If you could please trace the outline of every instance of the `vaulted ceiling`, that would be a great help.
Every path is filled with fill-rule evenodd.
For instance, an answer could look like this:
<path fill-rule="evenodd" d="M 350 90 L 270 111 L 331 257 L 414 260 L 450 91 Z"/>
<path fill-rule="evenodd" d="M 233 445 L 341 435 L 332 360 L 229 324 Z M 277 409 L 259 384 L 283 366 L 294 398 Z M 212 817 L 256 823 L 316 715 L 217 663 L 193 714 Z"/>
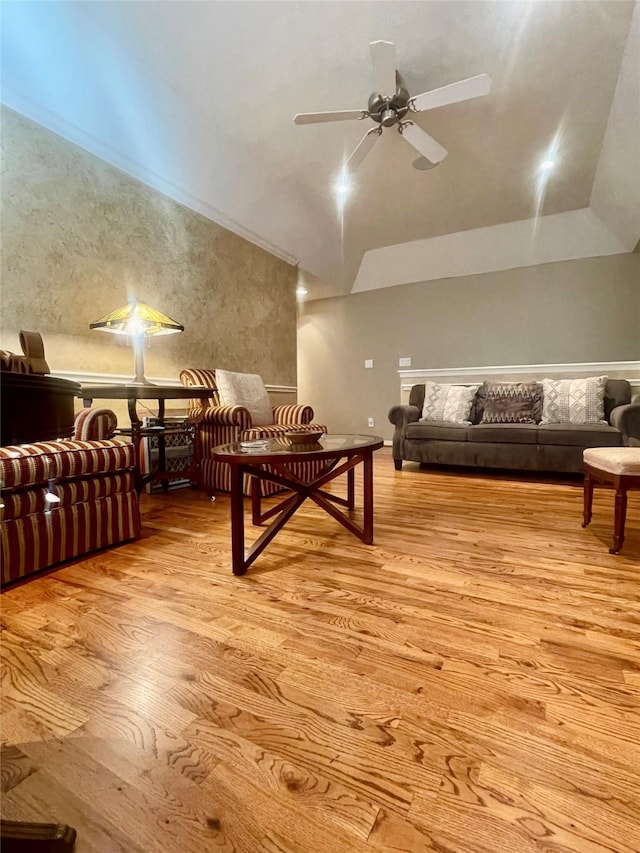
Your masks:
<path fill-rule="evenodd" d="M 633 2 L 440 0 L 377 2 L 26 2 L 2 2 L 2 101 L 168 194 L 307 269 L 313 296 L 397 283 L 435 276 L 415 258 L 455 253 L 481 232 L 487 246 L 500 246 L 508 236 L 501 226 L 581 211 L 578 229 L 591 205 L 595 212 L 591 230 L 611 216 L 619 222 L 607 223 L 602 253 L 630 250 L 640 236 L 633 183 L 640 180 L 636 117 L 638 13 Z M 379 38 L 395 42 L 398 68 L 413 95 L 486 71 L 494 81 L 490 95 L 419 114 L 414 120 L 450 151 L 447 158 L 433 170 L 415 170 L 416 152 L 391 128 L 386 130 L 356 175 L 342 211 L 332 190 L 342 164 L 370 125 L 370 120 L 294 126 L 296 112 L 364 108 L 374 84 L 368 43 Z M 555 145 L 557 166 L 541 186 L 538 164 Z M 401 271 L 403 257 L 413 258 L 415 269 Z M 436 275 L 453 274 L 444 263 Z M 558 236 L 558 218 L 549 230 Z"/>

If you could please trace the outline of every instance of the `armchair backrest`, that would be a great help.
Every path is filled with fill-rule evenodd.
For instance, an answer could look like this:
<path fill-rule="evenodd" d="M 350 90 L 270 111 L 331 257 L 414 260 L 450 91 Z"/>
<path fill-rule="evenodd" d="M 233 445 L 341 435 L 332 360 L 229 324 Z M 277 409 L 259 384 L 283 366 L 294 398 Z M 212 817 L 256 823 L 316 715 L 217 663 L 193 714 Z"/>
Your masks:
<path fill-rule="evenodd" d="M 275 421 L 275 414 L 262 378 L 258 375 L 222 370 L 188 368 L 180 371 L 180 380 L 185 387 L 202 386 L 215 388 L 213 397 L 204 401 L 204 408 L 242 406 L 251 414 L 251 426 L 273 425 Z M 199 400 L 190 400 L 191 411 L 203 408 L 203 402 Z"/>
<path fill-rule="evenodd" d="M 210 387 L 215 389 L 212 397 L 203 402 L 201 399 L 194 399 L 190 400 L 190 409 L 219 405 L 219 398 L 215 374 L 215 370 L 211 369 L 206 369 L 188 368 L 181 371 L 179 376 L 182 383 L 185 387 L 201 386 Z"/>

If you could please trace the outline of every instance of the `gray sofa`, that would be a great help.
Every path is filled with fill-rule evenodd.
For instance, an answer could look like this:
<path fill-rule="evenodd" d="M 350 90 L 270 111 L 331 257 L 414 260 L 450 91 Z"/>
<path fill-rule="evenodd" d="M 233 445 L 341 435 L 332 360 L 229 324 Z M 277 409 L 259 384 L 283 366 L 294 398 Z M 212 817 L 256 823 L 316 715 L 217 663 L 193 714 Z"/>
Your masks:
<path fill-rule="evenodd" d="M 585 447 L 640 446 L 640 403 L 631 403 L 631 386 L 627 380 L 608 379 L 605 388 L 605 424 L 574 425 L 570 424 L 482 424 L 479 401 L 471 408 L 471 425 L 420 421 L 425 395 L 425 384 L 412 386 L 408 405 L 393 406 L 389 412 L 389 420 L 395 427 L 393 442 L 393 456 L 395 468 L 400 470 L 404 461 L 432 464 L 454 465 L 564 473 L 580 473 L 582 469 L 582 452 Z"/>

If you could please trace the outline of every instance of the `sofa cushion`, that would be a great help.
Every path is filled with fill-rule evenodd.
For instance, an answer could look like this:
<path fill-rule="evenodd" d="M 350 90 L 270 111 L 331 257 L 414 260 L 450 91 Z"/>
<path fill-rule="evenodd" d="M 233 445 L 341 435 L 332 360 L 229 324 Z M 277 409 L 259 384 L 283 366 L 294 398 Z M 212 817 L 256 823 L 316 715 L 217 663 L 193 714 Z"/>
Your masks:
<path fill-rule="evenodd" d="M 538 429 L 538 444 L 545 445 L 557 445 L 587 447 L 598 446 L 620 446 L 622 442 L 622 436 L 619 430 L 606 424 L 539 424 Z"/>
<path fill-rule="evenodd" d="M 274 421 L 273 411 L 264 382 L 259 375 L 240 373 L 222 370 L 216 370 L 216 382 L 221 406 L 242 406 L 250 412 L 253 426 L 273 425 Z"/>
<path fill-rule="evenodd" d="M 66 440 L 0 447 L 0 473 L 4 489 L 20 488 L 37 484 L 46 484 L 50 479 L 63 480 L 129 470 L 135 466 L 135 449 L 131 443 L 123 439 L 88 441 Z"/>
<path fill-rule="evenodd" d="M 534 423 L 525 423 L 515 424 L 505 423 L 487 424 L 481 423 L 468 427 L 467 432 L 468 441 L 520 444 L 538 444 L 538 425 Z"/>
<path fill-rule="evenodd" d="M 411 423 L 407 426 L 406 436 L 407 440 L 426 440 L 466 441 L 468 425 L 442 422 L 431 422 L 419 421 Z"/>
<path fill-rule="evenodd" d="M 542 424 L 604 424 L 604 405 L 606 376 L 600 376 L 581 379 L 570 379 L 556 380 L 545 378 L 543 382 L 543 401 Z"/>
<path fill-rule="evenodd" d="M 485 382 L 478 392 L 478 403 L 476 407 L 476 413 L 482 405 L 481 422 L 489 424 L 516 424 L 520 423 L 529 424 L 539 422 L 542 412 L 542 384 L 534 382 Z"/>
<path fill-rule="evenodd" d="M 480 384 L 468 385 L 457 385 L 426 382 L 425 387 L 424 405 L 422 411 L 422 420 L 430 422 L 470 424 L 470 412 Z"/>

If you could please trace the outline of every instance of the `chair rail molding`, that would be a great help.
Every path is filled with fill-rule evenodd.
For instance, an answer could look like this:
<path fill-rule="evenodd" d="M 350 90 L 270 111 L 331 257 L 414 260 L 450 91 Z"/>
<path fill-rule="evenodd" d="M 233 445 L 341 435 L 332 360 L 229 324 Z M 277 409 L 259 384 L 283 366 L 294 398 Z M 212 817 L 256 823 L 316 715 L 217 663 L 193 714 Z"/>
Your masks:
<path fill-rule="evenodd" d="M 625 378 L 631 383 L 633 399 L 640 395 L 640 361 L 619 361 L 613 362 L 564 363 L 546 364 L 484 366 L 439 368 L 406 369 L 398 370 L 403 398 L 408 394 L 413 385 L 426 381 L 442 380 L 463 383 L 493 378 L 514 381 L 526 379 L 561 378 L 565 376 L 577 378 L 596 375 L 606 375 L 610 378 Z"/>
<path fill-rule="evenodd" d="M 52 369 L 51 376 L 89 385 L 104 384 L 112 385 L 127 384 L 132 381 L 131 375 L 83 372 Z M 176 377 L 147 377 L 152 384 L 163 387 L 181 386 L 180 378 Z M 269 393 L 297 395 L 297 386 L 270 384 L 266 384 L 266 388 Z"/>

